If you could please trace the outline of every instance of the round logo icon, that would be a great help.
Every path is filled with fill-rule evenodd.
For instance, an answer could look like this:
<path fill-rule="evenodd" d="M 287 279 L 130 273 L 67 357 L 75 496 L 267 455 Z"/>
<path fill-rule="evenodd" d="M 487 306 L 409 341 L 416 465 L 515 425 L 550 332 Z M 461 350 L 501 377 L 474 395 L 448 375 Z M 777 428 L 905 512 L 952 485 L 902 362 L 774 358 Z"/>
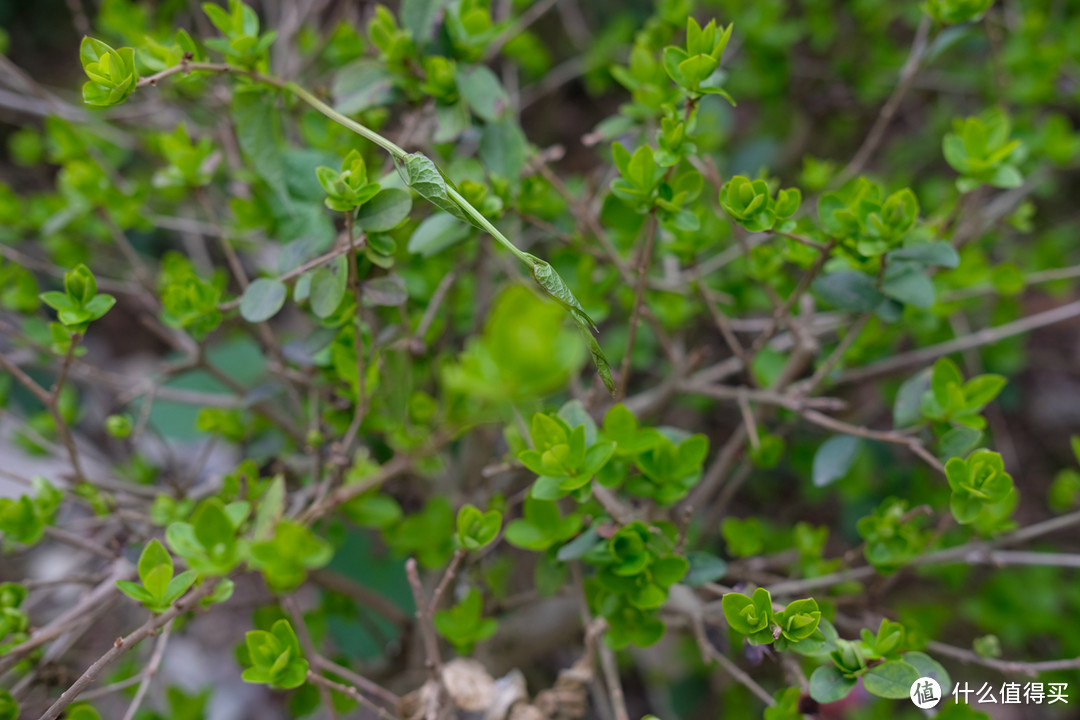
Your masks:
<path fill-rule="evenodd" d="M 935 707 L 941 700 L 941 689 L 939 683 L 934 679 L 930 677 L 921 677 L 912 684 L 909 695 L 911 700 L 915 706 L 921 709 L 927 709 Z"/>

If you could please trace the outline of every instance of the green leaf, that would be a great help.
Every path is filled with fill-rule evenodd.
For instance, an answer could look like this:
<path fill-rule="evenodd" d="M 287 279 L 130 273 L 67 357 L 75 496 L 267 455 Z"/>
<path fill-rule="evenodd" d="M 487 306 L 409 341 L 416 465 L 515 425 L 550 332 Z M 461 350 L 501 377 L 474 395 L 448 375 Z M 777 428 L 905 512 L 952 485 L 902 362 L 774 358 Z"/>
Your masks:
<path fill-rule="evenodd" d="M 259 501 L 256 512 L 252 534 L 252 538 L 257 541 L 269 539 L 273 535 L 274 529 L 283 515 L 285 507 L 285 484 L 283 475 L 277 474 L 267 487 Z"/>
<path fill-rule="evenodd" d="M 447 189 L 448 185 L 445 178 L 434 162 L 422 154 L 418 153 L 412 153 L 407 155 L 403 161 L 398 161 L 395 157 L 395 163 L 403 179 L 408 186 L 437 207 L 467 223 L 473 224 L 473 222 L 449 195 Z"/>
<path fill-rule="evenodd" d="M 818 277 L 812 284 L 815 291 L 829 304 L 840 309 L 856 312 L 866 312 L 874 310 L 885 298 L 875 286 L 872 279 L 863 273 L 852 271 L 839 271 Z"/>
<path fill-rule="evenodd" d="M 288 290 L 284 283 L 276 279 L 258 278 L 251 283 L 244 292 L 241 298 L 240 309 L 241 315 L 250 322 L 258 323 L 268 320 L 279 312 L 287 299 Z"/>
<path fill-rule="evenodd" d="M 738 632 L 749 637 L 753 636 L 758 633 L 768 633 L 774 618 L 770 593 L 765 588 L 757 588 L 751 597 L 738 593 L 733 592 L 724 594 L 721 599 L 722 611 L 729 625 Z"/>
<path fill-rule="evenodd" d="M 371 305 L 392 307 L 404 304 L 408 298 L 408 294 L 404 279 L 396 275 L 377 278 L 364 282 L 362 289 L 364 300 Z"/>
<path fill-rule="evenodd" d="M 839 668 L 830 665 L 818 667 L 812 674 L 809 680 L 810 696 L 819 703 L 829 703 L 841 700 L 847 696 L 855 686 L 857 682 L 855 678 L 845 676 Z"/>
<path fill-rule="evenodd" d="M 334 109 L 346 115 L 355 115 L 373 107 L 387 104 L 393 98 L 393 74 L 379 61 L 369 58 L 361 58 L 343 67 L 335 74 L 331 87 L 331 94 L 334 99 Z"/>
<path fill-rule="evenodd" d="M 691 587 L 699 587 L 720 579 L 726 574 L 727 565 L 724 560 L 710 553 L 699 551 L 694 551 L 687 554 L 686 558 L 689 563 L 689 569 L 683 579 L 683 583 Z"/>
<path fill-rule="evenodd" d="M 395 228 L 403 222 L 408 216 L 412 206 L 411 196 L 404 190 L 397 188 L 384 188 L 369 201 L 361 206 L 357 212 L 355 221 L 357 226 L 368 232 L 387 232 Z"/>
<path fill-rule="evenodd" d="M 9 691 L 5 690 L 0 690 L 0 720 L 17 720 L 19 716 L 19 705 Z"/>
<path fill-rule="evenodd" d="M 582 323 L 587 323 L 588 328 L 595 332 L 596 328 L 595 324 L 585 312 L 580 303 L 569 287 L 554 268 L 546 262 L 538 258 L 532 257 L 535 263 L 532 272 L 535 281 L 554 299 L 561 305 L 568 310 Z"/>
<path fill-rule="evenodd" d="M 849 435 L 838 435 L 830 438 L 823 443 L 815 454 L 813 462 L 812 475 L 814 486 L 823 487 L 845 476 L 854 462 L 860 445 L 859 438 Z"/>
<path fill-rule="evenodd" d="M 441 212 L 436 212 L 423 220 L 413 233 L 408 242 L 407 248 L 410 253 L 418 253 L 423 257 L 429 257 L 456 244 L 467 237 L 470 233 L 469 226 L 464 224 L 457 218 L 449 214 Z"/>
<path fill-rule="evenodd" d="M 952 428 L 941 437 L 939 455 L 943 462 L 955 457 L 964 457 L 978 444 L 982 436 L 982 431 L 973 428 L 960 426 Z"/>
<path fill-rule="evenodd" d="M 85 702 L 82 702 L 71 705 L 66 711 L 65 716 L 65 720 L 102 720 L 101 716 L 93 706 Z"/>
<path fill-rule="evenodd" d="M 919 677 L 929 677 L 937 681 L 944 695 L 950 694 L 952 685 L 951 678 L 946 669 L 939 663 L 927 654 L 917 651 L 913 651 L 902 654 L 902 661 L 914 667 Z"/>
<path fill-rule="evenodd" d="M 478 65 L 458 71 L 457 81 L 458 89 L 461 96 L 477 116 L 488 122 L 494 122 L 499 119 L 509 104 L 509 98 L 494 72 L 484 65 Z"/>
<path fill-rule="evenodd" d="M 923 266 L 940 266 L 948 268 L 957 268 L 960 262 L 960 258 L 955 248 L 949 242 L 933 242 L 910 246 L 889 252 L 886 256 L 889 261 L 906 261 L 916 263 Z"/>
<path fill-rule="evenodd" d="M 234 89 L 232 99 L 232 112 L 237 131 L 237 139 L 242 151 L 257 173 L 275 193 L 279 202 L 289 209 L 291 205 L 286 183 L 283 156 L 284 142 L 280 127 L 281 114 L 262 90 L 240 86 Z"/>
<path fill-rule="evenodd" d="M 906 304 L 922 308 L 928 308 L 933 306 L 936 300 L 936 295 L 933 283 L 927 275 L 923 267 L 909 262 L 899 262 L 889 264 L 886 269 L 881 291 L 887 296 Z"/>
<path fill-rule="evenodd" d="M 950 386 L 962 387 L 963 383 L 963 377 L 955 362 L 946 357 L 937 359 L 933 367 L 931 379 L 931 387 L 934 397 L 943 408 L 948 408 L 950 399 Z"/>
<path fill-rule="evenodd" d="M 214 497 L 202 502 L 193 516 L 192 522 L 195 537 L 202 546 L 209 551 L 220 545 L 231 546 L 235 538 L 235 529 L 222 503 Z"/>
<path fill-rule="evenodd" d="M 485 513 L 470 504 L 465 504 L 459 511 L 457 518 L 457 539 L 461 546 L 469 550 L 479 550 L 494 541 L 498 534 L 501 527 L 501 513 L 494 510 Z"/>
<path fill-rule="evenodd" d="M 309 299 L 312 311 L 317 317 L 328 318 L 338 309 L 346 293 L 348 280 L 348 259 L 343 256 L 339 256 L 326 266 L 320 268 L 313 273 L 310 280 Z"/>
<path fill-rule="evenodd" d="M 893 699 L 905 699 L 909 697 L 911 686 L 920 676 L 916 668 L 906 662 L 898 660 L 890 660 L 871 668 L 862 675 L 863 683 L 867 691 L 876 696 Z"/>
<path fill-rule="evenodd" d="M 150 541 L 141 553 L 137 568 L 139 578 L 156 597 L 161 595 L 147 585 L 147 578 L 154 569 L 160 566 L 166 566 L 168 574 L 167 583 L 173 572 L 173 562 L 170 555 L 160 541 L 155 538 Z"/>
<path fill-rule="evenodd" d="M 402 518 L 403 513 L 401 507 L 393 497 L 383 494 L 360 496 L 345 504 L 342 508 L 352 521 L 362 527 L 371 527 L 381 529 L 387 529 Z"/>
<path fill-rule="evenodd" d="M 931 369 L 926 369 L 902 383 L 894 404 L 893 416 L 894 426 L 898 428 L 903 428 L 916 424 L 921 416 L 921 401 L 924 394 L 930 389 L 931 379 Z"/>
<path fill-rule="evenodd" d="M 479 151 L 480 158 L 489 173 L 494 173 L 508 180 L 516 187 L 525 164 L 527 146 L 525 136 L 512 114 L 506 114 L 501 118 L 486 125 L 481 135 Z"/>
<path fill-rule="evenodd" d="M 116 580 L 116 586 L 121 592 L 140 603 L 152 603 L 156 598 L 146 589 L 143 586 L 131 581 L 125 580 Z"/>
<path fill-rule="evenodd" d="M 595 528 L 591 527 L 575 539 L 561 547 L 555 557 L 561 562 L 567 562 L 584 556 L 585 554 L 599 543 L 601 539 Z"/>
<path fill-rule="evenodd" d="M 993 400 L 1007 384 L 1006 378 L 999 375 L 983 374 L 969 380 L 963 387 L 964 396 L 969 408 L 980 409 Z"/>
<path fill-rule="evenodd" d="M 165 604 L 170 604 L 180 598 L 195 582 L 198 578 L 198 574 L 193 570 L 188 570 L 179 574 L 169 582 L 165 591 L 163 599 Z"/>
<path fill-rule="evenodd" d="M 451 0 L 403 0 L 399 13 L 402 25 L 412 36 L 415 41 L 421 45 L 432 40 L 435 29 L 444 11 L 449 4 Z"/>

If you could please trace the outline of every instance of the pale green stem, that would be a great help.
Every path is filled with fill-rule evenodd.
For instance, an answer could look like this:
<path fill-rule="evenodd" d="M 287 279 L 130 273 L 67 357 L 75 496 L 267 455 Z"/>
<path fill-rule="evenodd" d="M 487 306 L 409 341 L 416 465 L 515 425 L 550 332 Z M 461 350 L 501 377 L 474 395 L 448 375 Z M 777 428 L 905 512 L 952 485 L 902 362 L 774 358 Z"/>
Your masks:
<path fill-rule="evenodd" d="M 510 241 L 488 220 L 451 186 L 447 184 L 447 192 L 451 199 L 482 228 L 520 260 L 531 268 L 535 268 L 537 261 L 535 257 L 519 249 Z"/>
<path fill-rule="evenodd" d="M 294 82 L 287 82 L 283 88 L 290 92 L 333 121 L 358 134 L 381 147 L 399 161 L 404 161 L 408 153 L 393 142 L 372 130 L 340 113 Z"/>
<path fill-rule="evenodd" d="M 382 135 L 340 113 L 295 82 L 285 82 L 277 78 L 226 64 L 185 62 L 139 81 L 138 88 L 156 84 L 160 80 L 177 73 L 194 71 L 235 73 L 246 76 L 255 81 L 286 90 L 331 120 L 374 143 L 386 151 L 397 161 L 404 162 L 410 154 Z M 466 199 L 447 183 L 447 195 L 478 225 L 531 269 L 535 269 L 538 259 L 518 248 L 508 239 Z"/>
<path fill-rule="evenodd" d="M 405 161 L 408 153 L 388 139 L 340 113 L 294 82 L 289 82 L 283 87 L 333 121 L 353 131 L 381 147 L 399 161 Z M 532 269 L 536 263 L 535 258 L 519 249 L 510 241 L 466 199 L 447 183 L 447 192 L 450 198 L 471 218 L 503 246 Z"/>

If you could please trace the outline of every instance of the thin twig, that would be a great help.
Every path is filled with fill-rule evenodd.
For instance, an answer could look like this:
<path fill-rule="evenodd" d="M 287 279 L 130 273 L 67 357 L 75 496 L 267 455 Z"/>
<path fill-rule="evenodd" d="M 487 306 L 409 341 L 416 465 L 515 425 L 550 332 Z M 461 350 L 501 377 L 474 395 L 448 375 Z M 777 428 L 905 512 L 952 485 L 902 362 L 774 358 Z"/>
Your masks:
<path fill-rule="evenodd" d="M 449 589 L 463 561 L 467 554 L 466 550 L 459 548 L 455 552 L 448 567 L 432 595 L 429 605 L 429 610 L 432 614 L 437 610 L 442 599 Z"/>
<path fill-rule="evenodd" d="M 142 679 L 135 696 L 129 705 L 122 720 L 132 720 L 142 703 L 153 679 L 158 672 L 171 631 L 174 620 L 170 620 L 164 627 L 146 667 L 141 673 Z"/>
<path fill-rule="evenodd" d="M 943 356 L 973 348 L 996 343 L 1013 336 L 1027 333 L 1039 328 L 1080 317 L 1080 301 L 1075 301 L 1050 310 L 1034 314 L 1006 324 L 981 330 L 966 336 L 900 354 L 872 364 L 844 372 L 832 382 L 834 386 L 858 382 L 909 367 L 926 363 Z"/>
<path fill-rule="evenodd" d="M 645 238 L 644 245 L 639 253 L 637 261 L 637 275 L 634 291 L 634 299 L 628 329 L 627 347 L 621 365 L 619 383 L 615 396 L 615 401 L 620 401 L 625 397 L 629 381 L 632 355 L 643 305 L 646 280 L 653 253 L 653 246 L 657 229 L 657 221 L 654 213 L 650 213 L 646 222 Z"/>
<path fill-rule="evenodd" d="M 936 641 L 930 640 L 927 644 L 927 649 L 939 654 L 948 656 L 966 663 L 978 665 L 1000 671 L 1005 674 L 1023 674 L 1034 677 L 1043 672 L 1080 669 L 1080 657 L 1069 659 L 1031 662 L 1002 660 L 994 658 L 983 657 L 972 651 Z"/>
<path fill-rule="evenodd" d="M 445 696 L 446 690 L 442 672 L 442 663 L 430 605 L 425 598 L 423 587 L 419 577 L 417 561 L 410 557 L 406 564 L 406 571 L 416 607 L 416 617 L 425 653 L 425 662 L 429 675 L 429 681 L 435 687 L 434 701 L 425 711 L 426 720 L 436 720 L 439 706 Z"/>
<path fill-rule="evenodd" d="M 884 136 L 885 131 L 899 108 L 901 102 L 916 78 L 921 62 L 926 50 L 928 37 L 932 22 L 930 16 L 924 13 L 917 29 L 909 55 L 900 73 L 899 81 L 895 89 L 882 108 L 874 124 L 850 163 L 844 168 L 834 181 L 834 185 L 840 185 L 861 172 L 877 148 Z"/>
<path fill-rule="evenodd" d="M 152 617 L 136 630 L 124 637 L 117 638 L 112 647 L 88 668 L 48 709 L 38 720 L 56 720 L 65 709 L 113 662 L 144 639 L 153 634 L 176 617 L 188 611 L 204 597 L 210 594 L 214 584 L 207 583 L 187 596 L 164 613 Z"/>
<path fill-rule="evenodd" d="M 354 687 L 338 683 L 315 673 L 309 669 L 307 676 L 307 680 L 326 690 L 332 690 L 347 696 L 385 720 L 398 720 L 398 718 L 370 700 Z"/>
<path fill-rule="evenodd" d="M 968 563 L 981 562 L 981 558 L 995 558 L 985 553 L 997 548 L 1018 544 L 1080 524 L 1080 511 L 1058 516 L 1011 532 L 991 540 L 979 540 L 940 550 L 917 557 L 909 564 L 913 566 L 934 565 L 958 562 Z M 769 586 L 769 591 L 775 595 L 797 595 L 819 588 L 828 587 L 851 580 L 861 580 L 878 574 L 873 566 L 867 565 L 809 578 L 783 581 Z M 1009 555 L 996 557 L 998 561 L 1009 560 Z M 1028 556 L 1022 564 L 1031 564 Z"/>

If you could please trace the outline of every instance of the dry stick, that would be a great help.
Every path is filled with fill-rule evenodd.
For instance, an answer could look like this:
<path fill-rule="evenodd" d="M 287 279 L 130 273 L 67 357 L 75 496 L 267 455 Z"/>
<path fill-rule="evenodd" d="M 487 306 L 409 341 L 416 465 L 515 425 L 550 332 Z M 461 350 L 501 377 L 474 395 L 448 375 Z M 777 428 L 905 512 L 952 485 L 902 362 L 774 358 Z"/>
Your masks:
<path fill-rule="evenodd" d="M 738 358 L 743 362 L 744 366 L 748 366 L 745 350 L 733 331 L 730 320 L 724 312 L 719 309 L 713 292 L 699 276 L 695 278 L 695 282 L 703 301 L 710 313 L 722 337 L 734 356 Z"/>
<path fill-rule="evenodd" d="M 142 703 L 154 677 L 158 672 L 171 631 L 173 623 L 171 619 L 164 627 L 151 656 L 147 667 L 140 673 L 142 679 L 135 696 L 131 702 L 122 720 L 132 720 Z"/>
<path fill-rule="evenodd" d="M 918 28 L 908 57 L 901 71 L 897 86 L 882 108 L 869 133 L 851 161 L 835 179 L 834 184 L 840 185 L 861 172 L 880 143 L 889 124 L 898 110 L 901 102 L 913 83 L 926 50 L 928 37 L 931 26 L 931 18 L 924 14 Z"/>
<path fill-rule="evenodd" d="M 436 587 L 434 591 L 428 607 L 429 612 L 433 613 L 437 610 L 441 600 L 448 590 L 462 563 L 467 554 L 467 550 L 459 548 L 455 552 L 450 563 L 438 585 Z"/>
<path fill-rule="evenodd" d="M 216 211 L 203 189 L 199 187 L 195 189 L 196 198 L 213 229 L 218 242 L 226 256 L 227 262 L 233 275 L 240 286 L 242 293 L 249 287 L 250 281 L 228 236 L 220 222 Z M 279 344 L 268 322 L 264 320 L 255 324 L 258 333 L 267 349 L 284 370 L 288 366 Z M 287 373 L 282 373 L 283 384 L 297 414 L 302 414 L 303 406 L 298 390 L 288 379 Z"/>
<path fill-rule="evenodd" d="M 705 507 L 708 501 L 724 481 L 739 458 L 748 438 L 748 429 L 745 423 L 741 423 L 737 428 L 706 471 L 702 479 L 682 505 L 697 508 Z M 812 356 L 810 349 L 803 343 L 799 343 L 787 361 L 770 392 L 778 394 L 786 388 L 803 369 Z M 712 515 L 721 514 L 737 487 L 723 492 L 724 502 L 713 504 Z M 730 358 L 732 365 L 738 369 L 745 367 L 738 358 Z M 760 418 L 761 407 L 754 414 L 755 421 Z M 701 372 L 695 377 L 702 377 Z"/>
<path fill-rule="evenodd" d="M 11 375 L 22 385 L 36 397 L 47 408 L 51 400 L 49 392 L 34 380 L 4 354 L 0 352 L 0 366 Z"/>
<path fill-rule="evenodd" d="M 0 660 L 0 675 L 6 673 L 25 655 L 36 648 L 56 638 L 73 628 L 96 619 L 96 611 L 108 608 L 107 600 L 115 600 L 117 591 L 115 581 L 121 579 L 129 579 L 134 576 L 135 568 L 131 563 L 124 559 L 115 560 L 112 571 L 107 577 L 74 606 L 31 635 L 27 640 L 7 650 Z"/>
<path fill-rule="evenodd" d="M 283 415 L 272 405 L 263 400 L 252 405 L 253 408 L 287 433 L 302 447 L 307 443 L 304 434 L 300 431 L 289 417 Z M 241 384 L 225 373 L 204 357 L 200 357 L 196 367 L 205 371 L 237 396 L 243 398 L 248 394 L 248 390 Z"/>
<path fill-rule="evenodd" d="M 629 325 L 627 346 L 621 365 L 619 383 L 615 396 L 616 403 L 625 397 L 629 381 L 632 354 L 635 342 L 643 304 L 646 280 L 653 253 L 653 249 L 657 228 L 657 222 L 655 213 L 650 213 L 647 220 L 647 225 L 644 245 L 638 256 L 637 267 L 637 276 L 634 291 L 634 300 Z"/>
<path fill-rule="evenodd" d="M 1080 658 L 1033 662 L 1011 661 L 983 657 L 970 650 L 957 647 L 936 641 L 930 640 L 927 645 L 927 649 L 939 654 L 948 656 L 966 663 L 979 665 L 999 671 L 1006 674 L 1024 674 L 1034 677 L 1039 673 L 1063 670 L 1080 669 Z"/>
<path fill-rule="evenodd" d="M 307 680 L 319 686 L 320 690 L 332 690 L 347 696 L 374 713 L 384 720 L 398 720 L 398 718 L 367 698 L 354 687 L 338 683 L 315 673 L 309 670 L 306 677 Z"/>
<path fill-rule="evenodd" d="M 1023 282 L 1025 286 L 1067 279 L 1074 279 L 1080 277 L 1080 264 L 1062 268 L 1053 268 L 1028 274 L 1023 277 Z M 960 301 L 997 293 L 997 288 L 992 285 L 976 285 L 942 294 L 942 301 L 947 302 Z"/>
<path fill-rule="evenodd" d="M 905 445 L 914 453 L 936 470 L 944 475 L 944 465 L 926 449 L 922 442 L 918 437 L 894 431 L 880 431 L 854 425 L 838 420 L 812 409 L 801 410 L 800 415 L 811 422 L 825 428 L 841 433 L 894 444 Z"/>
<path fill-rule="evenodd" d="M 756 404 L 774 405 L 795 411 L 810 408 L 821 410 L 844 410 L 848 404 L 844 399 L 830 397 L 814 397 L 802 398 L 768 389 L 760 389 L 743 386 L 708 384 L 696 384 L 690 381 L 684 381 L 678 384 L 678 391 L 722 400 L 739 401 L 743 398 Z"/>
<path fill-rule="evenodd" d="M 143 680 L 143 673 L 141 672 L 133 676 L 124 680 L 84 692 L 81 696 L 82 701 L 88 701 L 123 690 L 138 684 Z"/>
<path fill-rule="evenodd" d="M 617 270 L 624 283 L 631 286 L 635 285 L 635 279 L 631 270 L 625 263 L 603 227 L 594 215 L 565 185 L 560 178 L 551 171 L 546 164 L 541 163 L 537 168 L 539 174 L 545 178 L 559 194 L 573 209 L 574 218 L 580 230 L 591 234 L 596 238 L 605 254 Z M 661 346 L 669 357 L 674 360 L 671 341 L 668 335 L 648 306 L 642 306 L 643 317 L 649 325 Z"/>
<path fill-rule="evenodd" d="M 633 521 L 635 516 L 633 511 L 629 508 L 609 489 L 595 482 L 593 488 L 593 496 L 601 505 L 607 513 L 611 515 L 614 520 L 621 525 L 626 525 Z"/>
<path fill-rule="evenodd" d="M 436 288 L 416 330 L 414 337 L 426 348 L 424 337 L 434 321 L 439 308 L 457 276 L 456 271 L 449 271 L 442 279 Z"/>
<path fill-rule="evenodd" d="M 979 540 L 940 550 L 918 557 L 909 566 L 935 565 L 956 562 L 986 562 L 985 557 L 993 561 L 995 548 L 1022 543 L 1075 525 L 1080 524 L 1080 510 L 1049 519 L 1017 530 L 988 541 Z M 830 586 L 851 580 L 858 580 L 878 574 L 873 566 L 867 565 L 809 578 L 785 581 L 768 586 L 769 591 L 776 595 L 796 595 L 807 591 Z M 1010 559 L 1007 555 L 996 558 L 1001 561 Z"/>
<path fill-rule="evenodd" d="M 154 616 L 136 630 L 124 637 L 117 638 L 112 647 L 86 670 L 48 709 L 38 720 L 56 720 L 65 709 L 115 660 L 176 617 L 188 611 L 200 600 L 212 591 L 212 586 L 207 583 L 160 615 Z"/>
<path fill-rule="evenodd" d="M 306 524 L 310 524 L 336 507 L 361 494 L 379 487 L 387 481 L 407 471 L 412 466 L 413 460 L 407 455 L 396 455 L 389 461 L 381 466 L 377 472 L 359 482 L 352 483 L 339 487 L 320 503 L 299 514 L 298 520 Z"/>
<path fill-rule="evenodd" d="M 696 641 L 704 663 L 708 664 L 709 659 L 714 660 L 734 679 L 748 689 L 768 706 L 776 705 L 775 699 L 750 676 L 725 655 L 715 648 L 707 636 L 702 618 L 698 616 L 689 616 L 689 621 Z"/>
<path fill-rule="evenodd" d="M 830 354 L 809 379 L 796 383 L 793 387 L 799 395 L 806 396 L 815 391 L 818 386 L 822 383 L 858 337 L 871 317 L 872 313 L 863 313 Z"/>
<path fill-rule="evenodd" d="M 358 688 L 371 695 L 376 695 L 392 707 L 397 707 L 401 700 L 398 695 L 351 670 L 330 660 L 324 656 L 316 654 L 313 659 L 312 663 L 322 669 L 340 676 Z"/>
<path fill-rule="evenodd" d="M 737 393 L 737 403 L 739 407 L 743 422 L 747 432 L 749 440 L 753 449 L 756 450 L 760 447 L 760 440 L 758 435 L 756 418 L 749 401 L 747 391 Z"/>
<path fill-rule="evenodd" d="M 118 553 L 110 550 L 94 542 L 56 526 L 44 526 L 44 533 L 50 537 L 63 543 L 86 551 L 111 561 L 117 559 Z"/>
<path fill-rule="evenodd" d="M 44 404 L 46 409 L 54 421 L 62 443 L 67 451 L 72 469 L 78 481 L 87 481 L 80 462 L 78 451 L 68 425 L 61 412 L 58 404 L 60 393 L 68 375 L 81 335 L 77 333 L 72 335 L 68 351 L 65 355 L 59 374 L 51 390 L 47 391 L 7 357 L 0 353 L 0 365 L 12 375 L 22 385 Z"/>
<path fill-rule="evenodd" d="M 613 708 L 615 720 L 629 720 L 629 715 L 615 657 L 614 652 L 606 643 L 599 643 L 599 652 L 601 663 Z"/>
<path fill-rule="evenodd" d="M 834 386 L 862 381 L 879 375 L 886 374 L 915 365 L 927 363 L 940 357 L 972 348 L 996 343 L 1013 336 L 1026 333 L 1036 329 L 1075 318 L 1080 316 L 1080 300 L 998 326 L 984 329 L 969 335 L 895 356 L 869 365 L 844 372 L 833 382 Z"/>
<path fill-rule="evenodd" d="M 598 642 L 594 646 L 598 651 L 605 682 L 612 707 L 614 720 L 629 720 L 629 715 L 613 650 L 605 642 Z M 581 600 L 581 611 L 586 629 L 586 639 L 587 643 L 591 633 L 596 632 L 597 636 L 606 629 L 606 622 L 603 618 L 593 619 L 589 610 L 584 594 L 584 587 L 580 568 L 577 563 L 571 563 L 571 572 Z M 594 623 L 603 623 L 595 626 Z"/>
<path fill-rule="evenodd" d="M 776 309 L 769 327 L 757 337 L 746 355 L 746 359 L 752 361 L 765 345 L 777 333 L 788 318 L 795 305 L 807 290 L 830 256 L 831 251 L 836 241 L 832 241 L 820 251 L 818 257 L 810 268 L 804 273 L 796 287 L 780 307 Z M 763 287 L 772 289 L 767 284 Z"/>
<path fill-rule="evenodd" d="M 433 695 L 434 701 L 426 710 L 426 720 L 436 720 L 438 713 L 438 707 L 445 695 L 446 689 L 443 681 L 441 657 L 432 617 L 431 607 L 427 603 L 419 576 L 415 558 L 409 558 L 406 564 L 407 575 L 416 607 L 416 618 L 424 648 L 427 668 L 430 678 L 429 682 L 433 683 L 436 691 Z"/>

